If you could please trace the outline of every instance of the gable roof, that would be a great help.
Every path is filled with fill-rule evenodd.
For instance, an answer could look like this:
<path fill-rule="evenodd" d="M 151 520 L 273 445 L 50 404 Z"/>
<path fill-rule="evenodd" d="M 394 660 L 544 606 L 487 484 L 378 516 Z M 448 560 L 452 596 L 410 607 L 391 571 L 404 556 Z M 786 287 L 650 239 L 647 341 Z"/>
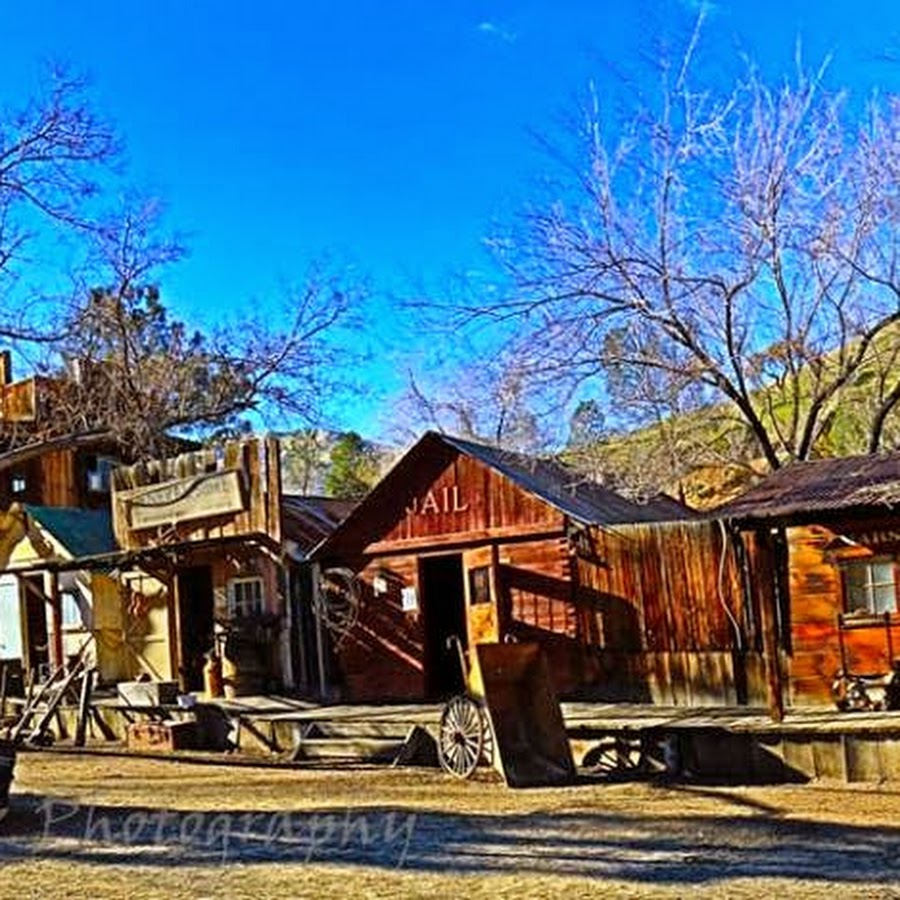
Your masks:
<path fill-rule="evenodd" d="M 523 489 L 540 498 L 569 517 L 584 524 L 611 525 L 693 518 L 693 512 L 670 498 L 656 498 L 644 504 L 635 503 L 555 460 L 533 457 L 450 436 L 429 432 L 423 439 L 433 437 L 478 460 L 506 477 Z"/>
<path fill-rule="evenodd" d="M 851 509 L 881 511 L 900 508 L 900 452 L 888 455 L 838 458 L 794 463 L 769 475 L 742 495 L 709 512 L 714 518 L 752 519 L 770 519 L 799 517 L 805 514 L 837 512 Z"/>
<path fill-rule="evenodd" d="M 634 503 L 556 461 L 536 458 L 463 439 L 429 431 L 404 455 L 334 531 L 317 546 L 313 553 L 318 554 L 356 524 L 388 507 L 395 498 L 398 484 L 403 485 L 420 464 L 450 451 L 470 457 L 492 469 L 571 519 L 583 524 L 616 525 L 694 519 L 696 513 L 666 496 L 641 505 Z"/>
<path fill-rule="evenodd" d="M 30 518 L 49 533 L 65 550 L 74 559 L 111 554 L 117 551 L 118 547 L 113 534 L 110 512 L 106 509 L 94 510 L 75 508 L 24 505 L 24 509 Z"/>

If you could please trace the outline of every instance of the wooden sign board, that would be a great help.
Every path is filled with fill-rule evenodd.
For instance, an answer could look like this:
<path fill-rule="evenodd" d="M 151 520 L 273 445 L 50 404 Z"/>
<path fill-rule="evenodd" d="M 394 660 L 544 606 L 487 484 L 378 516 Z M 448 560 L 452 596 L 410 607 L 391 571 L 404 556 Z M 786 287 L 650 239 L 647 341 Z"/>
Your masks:
<path fill-rule="evenodd" d="M 175 524 L 180 522 L 240 513 L 246 508 L 239 469 L 229 469 L 166 482 L 119 493 L 117 498 L 128 511 L 128 524 L 130 529 L 137 530 Z"/>

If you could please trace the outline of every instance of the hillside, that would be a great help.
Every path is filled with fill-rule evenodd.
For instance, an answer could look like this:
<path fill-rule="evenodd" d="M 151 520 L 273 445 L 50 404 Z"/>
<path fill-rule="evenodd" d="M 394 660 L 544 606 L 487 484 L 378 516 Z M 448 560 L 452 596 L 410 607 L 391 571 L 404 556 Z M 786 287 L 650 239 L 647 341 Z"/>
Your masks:
<path fill-rule="evenodd" d="M 588 445 L 567 449 L 563 455 L 567 462 L 627 494 L 648 496 L 663 490 L 699 509 L 710 508 L 735 496 L 769 470 L 747 425 L 738 419 L 736 411 L 724 404 L 714 404 L 624 433 L 617 433 Z M 871 359 L 841 391 L 822 419 L 822 427 L 811 454 L 813 458 L 837 457 L 866 453 L 874 414 L 886 387 L 892 386 L 891 376 L 900 377 L 900 371 L 894 372 L 893 348 L 898 335 L 890 334 Z M 785 435 L 788 444 L 794 413 L 794 384 L 776 384 L 755 394 L 755 409 L 768 430 Z M 881 444 L 882 452 L 900 447 L 900 407 L 888 415 Z M 806 369 L 798 374 L 796 384 L 802 413 L 809 407 L 812 380 L 816 373 Z M 825 357 L 818 365 L 818 377 L 831 377 L 837 357 Z M 786 462 L 791 454 L 784 452 Z"/>

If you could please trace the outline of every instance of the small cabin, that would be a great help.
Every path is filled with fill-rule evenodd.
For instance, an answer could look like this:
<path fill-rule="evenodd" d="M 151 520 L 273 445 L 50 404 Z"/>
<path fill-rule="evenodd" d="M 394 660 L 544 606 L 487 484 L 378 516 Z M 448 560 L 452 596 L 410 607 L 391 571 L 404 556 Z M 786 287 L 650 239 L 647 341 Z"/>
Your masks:
<path fill-rule="evenodd" d="M 426 433 L 312 555 L 319 570 L 319 607 L 331 621 L 329 673 L 331 692 L 349 701 L 417 701 L 443 698 L 463 688 L 462 668 L 452 637 L 463 650 L 481 642 L 538 641 L 546 652 L 557 692 L 566 697 L 705 705 L 759 700 L 761 671 L 754 606 L 745 589 L 742 566 L 728 537 L 713 522 L 702 522 L 677 502 L 663 496 L 645 504 L 633 503 L 553 461 L 538 459 L 435 433 Z M 332 603 L 341 615 L 327 616 Z"/>
<path fill-rule="evenodd" d="M 786 706 L 831 704 L 831 685 L 841 669 L 856 674 L 887 674 L 900 651 L 900 454 L 817 460 L 792 464 L 773 474 L 735 500 L 713 512 L 740 533 L 746 546 L 756 548 L 752 577 L 757 591 L 771 595 L 774 613 L 771 628 L 777 646 L 780 665 L 777 673 Z"/>

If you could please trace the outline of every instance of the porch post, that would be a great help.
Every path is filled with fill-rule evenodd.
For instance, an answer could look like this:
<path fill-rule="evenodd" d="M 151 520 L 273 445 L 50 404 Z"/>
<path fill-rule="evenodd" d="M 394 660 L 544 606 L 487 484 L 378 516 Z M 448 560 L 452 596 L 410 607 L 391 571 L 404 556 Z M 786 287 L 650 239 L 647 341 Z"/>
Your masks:
<path fill-rule="evenodd" d="M 324 643 L 321 618 L 318 613 L 320 598 L 320 567 L 318 563 L 314 563 L 312 567 L 312 602 L 315 620 L 317 660 L 320 698 L 326 699 L 326 681 L 324 657 Z"/>
<path fill-rule="evenodd" d="M 773 721 L 780 722 L 784 717 L 783 685 L 779 653 L 778 620 L 775 607 L 776 597 L 774 580 L 777 576 L 774 566 L 769 566 L 769 578 L 759 592 L 760 618 L 764 663 L 766 678 L 768 711 Z M 767 535 L 764 542 L 760 542 L 771 550 L 771 538 Z"/>
<path fill-rule="evenodd" d="M 182 632 L 180 587 L 177 569 L 170 564 L 168 573 L 169 577 L 168 591 L 169 605 L 169 621 L 170 655 L 172 679 L 178 682 L 180 691 L 185 691 L 187 687 L 185 679 L 185 674 L 182 668 L 181 638 Z"/>
<path fill-rule="evenodd" d="M 59 576 L 57 570 L 53 570 L 49 573 L 51 614 L 53 635 L 51 653 L 51 664 L 53 668 L 58 668 L 63 665 L 64 657 L 62 630 L 61 598 L 59 591 Z"/>

